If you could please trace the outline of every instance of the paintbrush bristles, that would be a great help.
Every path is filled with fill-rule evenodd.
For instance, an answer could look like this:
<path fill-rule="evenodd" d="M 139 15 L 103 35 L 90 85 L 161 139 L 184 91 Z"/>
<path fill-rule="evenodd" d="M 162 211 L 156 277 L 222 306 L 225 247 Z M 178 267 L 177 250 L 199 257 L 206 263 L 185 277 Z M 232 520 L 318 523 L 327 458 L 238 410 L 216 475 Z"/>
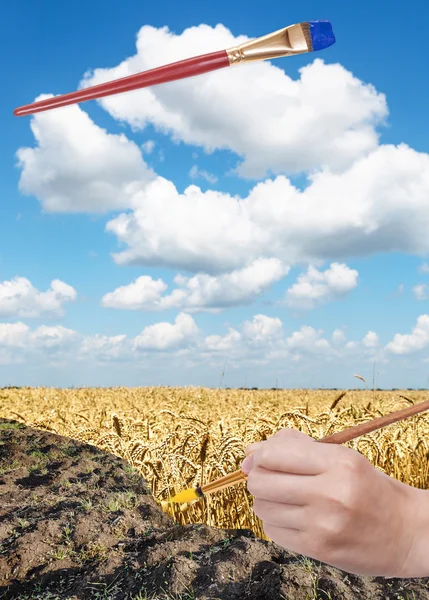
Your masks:
<path fill-rule="evenodd" d="M 171 503 L 187 503 L 198 499 L 200 497 L 199 496 L 196 490 L 192 488 L 188 489 L 180 492 L 173 497 L 169 499 L 170 504 Z"/>

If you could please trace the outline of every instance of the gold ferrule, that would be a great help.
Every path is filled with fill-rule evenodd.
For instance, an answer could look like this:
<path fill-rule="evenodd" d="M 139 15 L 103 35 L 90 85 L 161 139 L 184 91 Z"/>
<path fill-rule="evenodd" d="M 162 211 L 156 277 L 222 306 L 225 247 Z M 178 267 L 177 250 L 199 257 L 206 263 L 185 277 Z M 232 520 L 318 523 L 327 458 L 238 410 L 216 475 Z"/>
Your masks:
<path fill-rule="evenodd" d="M 201 489 L 204 494 L 222 490 L 236 484 L 241 482 L 247 480 L 247 475 L 240 470 L 235 472 L 234 472 L 206 484 Z"/>
<path fill-rule="evenodd" d="M 309 52 L 310 50 L 301 24 L 295 24 L 258 38 L 251 40 L 240 45 L 226 50 L 228 57 L 231 66 L 247 62 L 272 59 Z"/>

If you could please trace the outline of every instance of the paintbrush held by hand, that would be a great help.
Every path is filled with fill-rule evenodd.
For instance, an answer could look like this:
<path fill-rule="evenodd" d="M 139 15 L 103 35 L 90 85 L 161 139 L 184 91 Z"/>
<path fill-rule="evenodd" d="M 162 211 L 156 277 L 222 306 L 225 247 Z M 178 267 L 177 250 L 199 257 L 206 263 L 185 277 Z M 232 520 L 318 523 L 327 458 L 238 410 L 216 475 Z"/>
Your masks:
<path fill-rule="evenodd" d="M 320 439 L 318 442 L 340 444 L 348 442 L 356 438 L 399 421 L 427 410 L 429 409 L 429 400 L 407 408 L 406 408 L 355 426 Z M 167 503 L 186 503 L 194 501 L 203 497 L 203 496 L 232 486 L 247 479 L 247 475 L 243 471 L 239 470 L 208 483 L 200 487 L 184 490 L 168 500 Z"/>
<path fill-rule="evenodd" d="M 190 58 L 109 82 L 19 107 L 14 110 L 14 116 L 24 116 L 94 99 L 195 76 L 222 68 L 249 62 L 295 55 L 322 50 L 335 43 L 335 39 L 330 21 L 310 21 L 292 25 L 261 37 L 251 40 L 232 48 Z"/>

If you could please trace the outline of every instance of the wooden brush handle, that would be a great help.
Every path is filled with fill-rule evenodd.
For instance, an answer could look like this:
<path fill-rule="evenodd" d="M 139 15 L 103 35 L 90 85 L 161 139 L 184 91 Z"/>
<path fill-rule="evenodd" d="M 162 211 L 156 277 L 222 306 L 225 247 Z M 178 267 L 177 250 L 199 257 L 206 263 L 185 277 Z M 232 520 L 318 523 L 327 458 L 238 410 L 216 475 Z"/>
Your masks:
<path fill-rule="evenodd" d="M 361 436 L 409 417 L 429 409 L 429 400 L 389 414 L 384 416 L 379 417 L 367 422 L 359 424 L 350 428 L 322 438 L 318 441 L 325 443 L 331 443 L 342 444 Z"/>
<path fill-rule="evenodd" d="M 429 400 L 386 415 L 385 415 L 325 437 L 316 441 L 326 443 L 343 444 L 356 438 L 399 421 L 429 409 Z M 201 487 L 202 492 L 205 494 L 229 487 L 247 479 L 247 475 L 242 470 L 238 470 L 209 483 Z"/>
<path fill-rule="evenodd" d="M 134 90 L 194 76 L 229 66 L 230 62 L 226 50 L 215 52 L 183 60 L 133 75 L 80 90 L 16 108 L 14 112 L 14 116 L 22 116 L 44 111 L 115 94 Z"/>

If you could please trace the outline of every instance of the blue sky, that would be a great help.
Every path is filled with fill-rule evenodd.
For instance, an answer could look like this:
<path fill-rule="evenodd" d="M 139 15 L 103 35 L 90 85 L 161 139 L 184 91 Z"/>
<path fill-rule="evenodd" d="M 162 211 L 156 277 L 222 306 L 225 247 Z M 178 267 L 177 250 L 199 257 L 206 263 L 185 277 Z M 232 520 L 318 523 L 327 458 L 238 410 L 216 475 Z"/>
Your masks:
<path fill-rule="evenodd" d="M 225 386 L 354 387 L 353 373 L 361 373 L 371 385 L 374 366 L 379 387 L 426 387 L 429 375 L 429 259 L 428 73 L 424 50 L 429 5 L 421 1 L 395 9 L 385 2 L 348 5 L 340 1 L 281 3 L 251 9 L 247 3 L 164 3 L 78 1 L 64 5 L 49 1 L 5 6 L 2 40 L 4 94 L 1 98 L 0 148 L 2 195 L 0 222 L 0 385 L 94 386 L 139 385 L 218 385 L 226 359 Z M 44 94 L 59 94 L 190 56 L 228 47 L 240 36 L 256 37 L 298 21 L 331 19 L 338 43 L 323 52 L 242 67 L 30 117 L 14 118 L 12 110 Z"/>

